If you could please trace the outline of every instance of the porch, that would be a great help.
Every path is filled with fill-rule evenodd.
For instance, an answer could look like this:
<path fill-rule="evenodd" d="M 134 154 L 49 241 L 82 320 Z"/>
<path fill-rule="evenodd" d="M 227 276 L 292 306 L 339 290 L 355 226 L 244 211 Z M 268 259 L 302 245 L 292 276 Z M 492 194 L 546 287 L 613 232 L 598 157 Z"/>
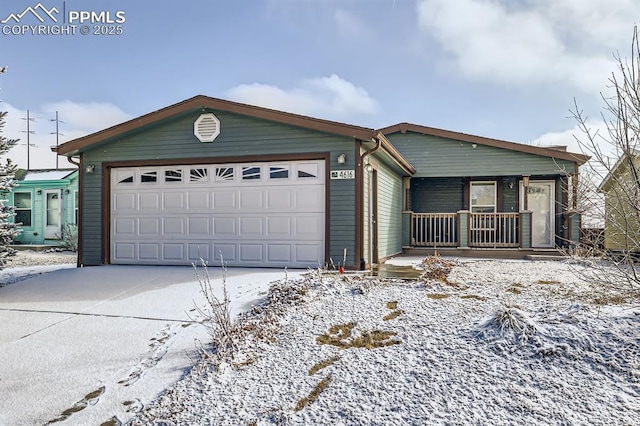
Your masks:
<path fill-rule="evenodd" d="M 544 247 L 536 247 L 532 238 L 532 211 L 489 213 L 476 213 L 464 210 L 453 213 L 417 213 L 410 211 L 403 212 L 405 234 L 403 240 L 403 252 L 412 251 L 427 252 L 437 250 L 442 253 L 448 252 L 452 255 L 465 255 L 469 252 L 483 251 L 482 256 L 508 257 L 508 252 L 514 252 L 515 257 L 542 255 L 552 255 L 558 252 L 555 244 Z M 567 233 L 568 241 L 578 241 L 577 237 L 580 229 L 580 215 L 574 214 L 567 217 Z M 554 237 L 549 241 L 555 241 Z"/>

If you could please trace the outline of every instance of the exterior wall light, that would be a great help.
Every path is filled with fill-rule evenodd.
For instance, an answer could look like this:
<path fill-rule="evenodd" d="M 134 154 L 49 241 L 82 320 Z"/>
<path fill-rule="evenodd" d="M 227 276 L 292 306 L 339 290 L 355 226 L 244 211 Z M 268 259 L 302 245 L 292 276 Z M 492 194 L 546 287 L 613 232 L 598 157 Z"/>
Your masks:
<path fill-rule="evenodd" d="M 343 154 L 338 155 L 337 159 L 337 163 L 340 164 L 345 164 L 346 162 L 346 154 L 342 153 Z"/>
<path fill-rule="evenodd" d="M 94 173 L 95 169 L 95 165 L 91 164 L 87 166 L 86 165 L 85 171 L 90 174 Z"/>

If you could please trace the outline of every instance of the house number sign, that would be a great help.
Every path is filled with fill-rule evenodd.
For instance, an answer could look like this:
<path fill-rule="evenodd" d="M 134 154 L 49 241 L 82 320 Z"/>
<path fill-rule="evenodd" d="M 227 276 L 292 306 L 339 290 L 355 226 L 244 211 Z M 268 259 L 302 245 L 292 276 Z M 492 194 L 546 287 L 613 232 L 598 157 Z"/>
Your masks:
<path fill-rule="evenodd" d="M 331 174 L 331 179 L 355 179 L 355 170 L 335 170 L 330 172 Z"/>

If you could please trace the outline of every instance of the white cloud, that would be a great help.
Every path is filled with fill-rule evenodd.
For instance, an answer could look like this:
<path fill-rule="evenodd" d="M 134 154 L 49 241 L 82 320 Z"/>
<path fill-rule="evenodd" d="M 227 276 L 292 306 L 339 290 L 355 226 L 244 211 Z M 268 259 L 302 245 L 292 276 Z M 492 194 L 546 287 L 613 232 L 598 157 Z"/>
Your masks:
<path fill-rule="evenodd" d="M 35 132 L 29 135 L 29 167 L 33 169 L 56 168 L 56 156 L 49 147 L 56 145 L 55 122 L 50 120 L 55 119 L 55 110 L 59 115 L 59 120 L 63 122 L 59 124 L 59 144 L 103 129 L 132 118 L 116 106 L 108 103 L 80 103 L 66 100 L 59 102 L 43 105 L 30 112 L 30 117 L 35 118 L 30 124 L 30 131 Z M 6 103 L 1 103 L 0 110 L 8 112 L 5 126 L 2 133 L 5 137 L 14 139 L 19 137 L 20 143 L 8 153 L 0 158 L 9 158 L 21 168 L 27 168 L 27 138 L 26 129 L 26 110 L 20 110 Z M 72 167 L 64 157 L 58 157 L 58 163 L 61 168 Z"/>
<path fill-rule="evenodd" d="M 515 86 L 527 86 L 552 82 L 569 85 L 589 93 L 596 93 L 604 87 L 608 77 L 615 68 L 613 54 L 620 49 L 624 55 L 630 42 L 634 21 L 640 14 L 640 3 L 628 0 L 542 0 L 517 2 L 502 0 L 420 0 L 417 6 L 419 28 L 431 35 L 451 57 L 458 72 L 470 79 L 499 83 Z"/>
<path fill-rule="evenodd" d="M 330 76 L 302 81 L 299 86 L 289 89 L 283 89 L 272 85 L 257 83 L 239 85 L 229 90 L 226 96 L 235 101 L 316 117 L 336 120 L 346 122 L 363 115 L 371 115 L 376 113 L 378 109 L 378 102 L 370 96 L 365 89 L 339 77 L 335 73 Z"/>

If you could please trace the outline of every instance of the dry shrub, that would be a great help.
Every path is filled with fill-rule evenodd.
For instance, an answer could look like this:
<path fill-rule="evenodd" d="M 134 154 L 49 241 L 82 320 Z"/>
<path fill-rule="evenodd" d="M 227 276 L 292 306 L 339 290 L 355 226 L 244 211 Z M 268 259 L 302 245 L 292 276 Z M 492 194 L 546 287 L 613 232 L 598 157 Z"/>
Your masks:
<path fill-rule="evenodd" d="M 458 261 L 444 259 L 437 254 L 432 256 L 427 256 L 420 265 L 425 269 L 425 274 L 423 275 L 423 279 L 428 280 L 433 280 L 449 284 L 453 284 L 447 279 L 453 267 L 458 265 Z"/>
<path fill-rule="evenodd" d="M 498 309 L 494 314 L 480 325 L 478 335 L 491 340 L 501 340 L 507 344 L 517 343 L 521 344 L 536 338 L 539 332 L 539 327 L 520 306 L 507 304 Z"/>

